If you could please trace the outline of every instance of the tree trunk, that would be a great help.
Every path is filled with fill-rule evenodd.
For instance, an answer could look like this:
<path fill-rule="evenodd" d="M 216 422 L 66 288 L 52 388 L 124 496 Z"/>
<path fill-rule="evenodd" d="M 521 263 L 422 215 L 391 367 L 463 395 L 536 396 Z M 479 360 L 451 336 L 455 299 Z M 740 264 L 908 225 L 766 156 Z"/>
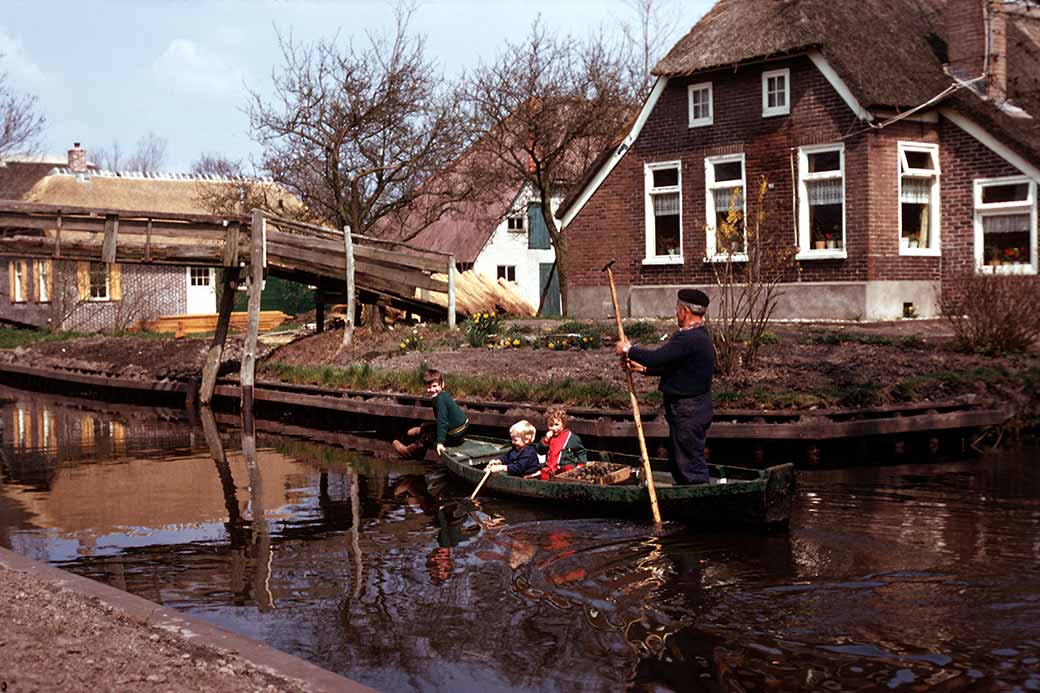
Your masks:
<path fill-rule="evenodd" d="M 557 226 L 551 210 L 551 193 L 543 189 L 540 209 L 542 216 L 550 235 L 551 243 L 555 253 L 556 272 L 559 278 L 561 298 L 561 316 L 568 316 L 567 255 L 567 243 L 563 233 L 557 230 Z"/>

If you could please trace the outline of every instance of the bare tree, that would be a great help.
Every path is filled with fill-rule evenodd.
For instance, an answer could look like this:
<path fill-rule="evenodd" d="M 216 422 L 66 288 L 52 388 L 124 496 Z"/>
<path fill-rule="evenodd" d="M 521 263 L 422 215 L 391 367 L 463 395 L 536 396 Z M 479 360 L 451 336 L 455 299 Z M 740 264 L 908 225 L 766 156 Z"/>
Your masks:
<path fill-rule="evenodd" d="M 50 293 L 50 300 L 48 304 L 48 328 L 51 333 L 60 333 L 65 327 L 66 323 L 84 301 L 80 298 L 77 282 L 77 270 L 75 262 L 67 261 L 54 261 L 51 266 L 52 276 L 49 289 Z"/>
<path fill-rule="evenodd" d="M 153 132 L 149 132 L 138 141 L 133 152 L 126 154 L 117 140 L 110 147 L 97 149 L 93 158 L 100 168 L 113 171 L 130 171 L 146 173 L 155 173 L 161 169 L 165 161 L 167 141 Z"/>
<path fill-rule="evenodd" d="M 307 221 L 315 221 L 306 216 L 307 210 L 293 200 L 285 189 L 246 170 L 242 161 L 208 153 L 203 155 L 192 164 L 191 172 L 199 178 L 195 184 L 195 194 L 201 205 L 214 214 L 229 216 L 247 214 L 251 209 L 259 208 L 277 215 Z"/>
<path fill-rule="evenodd" d="M 480 65 L 466 85 L 465 96 L 477 130 L 484 133 L 476 145 L 496 163 L 496 176 L 533 189 L 556 254 L 556 268 L 560 281 L 563 313 L 567 313 L 567 238 L 557 229 L 552 210 L 553 203 L 576 183 L 593 160 L 609 145 L 636 107 L 632 93 L 627 89 L 625 51 L 622 47 L 612 47 L 600 36 L 581 43 L 573 38 L 552 36 L 536 21 L 524 43 L 509 43 L 494 63 Z"/>
<path fill-rule="evenodd" d="M 620 26 L 629 55 L 628 76 L 633 92 L 640 95 L 648 93 L 655 79 L 651 70 L 674 42 L 674 36 L 679 20 L 678 7 L 673 0 L 626 0 L 626 4 L 635 16 L 631 19 L 621 20 Z"/>
<path fill-rule="evenodd" d="M 252 93 L 249 112 L 253 137 L 263 148 L 263 168 L 278 182 L 296 194 L 308 208 L 322 220 L 339 227 L 350 226 L 355 233 L 397 237 L 402 215 L 422 215 L 420 224 L 411 219 L 407 226 L 411 237 L 468 198 L 474 188 L 467 177 L 443 175 L 467 145 L 468 129 L 452 89 L 425 55 L 425 40 L 408 34 L 410 10 L 398 8 L 395 32 L 390 38 L 371 36 L 366 47 L 344 46 L 334 38 L 303 46 L 280 36 L 284 64 L 273 76 L 275 97 L 270 102 L 258 93 Z"/>
<path fill-rule="evenodd" d="M 31 95 L 19 94 L 7 85 L 7 73 L 0 72 L 0 157 L 15 153 L 31 153 L 38 145 L 38 138 L 42 133 L 46 117 L 36 112 L 37 98 Z"/>

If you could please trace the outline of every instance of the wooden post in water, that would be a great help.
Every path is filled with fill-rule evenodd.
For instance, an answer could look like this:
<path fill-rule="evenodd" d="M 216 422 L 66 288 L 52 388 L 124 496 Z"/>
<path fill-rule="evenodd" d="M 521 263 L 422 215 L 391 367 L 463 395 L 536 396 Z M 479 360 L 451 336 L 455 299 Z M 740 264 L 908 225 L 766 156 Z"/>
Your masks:
<path fill-rule="evenodd" d="M 203 370 L 202 381 L 199 394 L 199 403 L 204 406 L 210 405 L 220 364 L 225 346 L 232 311 L 239 280 L 240 269 L 236 266 L 223 269 L 222 292 L 215 334 L 210 344 Z"/>
<path fill-rule="evenodd" d="M 248 305 L 246 338 L 244 343 L 240 374 L 241 394 L 241 411 L 243 423 L 243 435 L 253 435 L 254 428 L 253 413 L 256 355 L 259 327 L 259 317 L 264 270 L 263 263 L 264 259 L 265 229 L 266 220 L 262 211 L 255 208 L 252 213 L 251 230 L 251 248 L 248 281 Z"/>
<path fill-rule="evenodd" d="M 447 273 L 448 277 L 448 326 L 450 330 L 456 329 L 456 306 L 455 283 L 455 256 L 449 256 Z"/>
<path fill-rule="evenodd" d="M 351 230 L 350 226 L 345 226 L 343 230 L 344 236 L 345 262 L 346 272 L 345 279 L 346 285 L 347 305 L 342 346 L 349 347 L 352 343 L 356 305 L 355 278 L 355 265 Z"/>

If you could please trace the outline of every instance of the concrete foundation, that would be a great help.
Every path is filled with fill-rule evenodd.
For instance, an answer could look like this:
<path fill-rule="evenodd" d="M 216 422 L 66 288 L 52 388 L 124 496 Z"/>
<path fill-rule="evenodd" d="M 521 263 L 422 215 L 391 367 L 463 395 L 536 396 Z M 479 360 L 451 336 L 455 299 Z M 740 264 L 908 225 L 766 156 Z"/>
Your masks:
<path fill-rule="evenodd" d="M 833 320 L 890 320 L 904 317 L 907 306 L 912 307 L 914 317 L 935 317 L 939 315 L 938 284 L 930 281 L 871 281 L 867 282 L 824 282 L 784 284 L 774 317 L 780 319 Z M 669 317 L 673 314 L 677 290 L 691 285 L 617 286 L 619 304 L 624 317 Z M 609 286 L 593 287 L 571 287 L 569 291 L 569 314 L 575 317 L 601 319 L 613 317 Z M 714 297 L 718 290 L 713 286 L 694 286 Z"/>

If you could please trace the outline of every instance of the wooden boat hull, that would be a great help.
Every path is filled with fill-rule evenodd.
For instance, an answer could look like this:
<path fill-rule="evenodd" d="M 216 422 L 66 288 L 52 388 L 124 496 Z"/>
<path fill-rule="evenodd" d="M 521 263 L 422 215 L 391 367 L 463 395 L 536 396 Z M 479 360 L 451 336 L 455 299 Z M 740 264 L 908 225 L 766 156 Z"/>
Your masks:
<path fill-rule="evenodd" d="M 669 474 L 654 472 L 655 486 L 663 520 L 678 520 L 697 525 L 711 525 L 736 522 L 757 525 L 784 525 L 788 522 L 795 488 L 795 475 L 793 464 L 784 464 L 761 470 L 733 467 L 711 466 L 712 483 L 692 486 L 674 486 Z M 619 515 L 650 516 L 649 492 L 644 483 L 601 485 L 527 479 L 496 472 L 485 483 L 482 492 L 530 500 L 548 502 L 570 509 L 581 508 L 599 515 Z M 509 448 L 497 442 L 467 440 L 464 445 L 447 451 L 441 458 L 449 472 L 468 484 L 476 486 L 484 476 L 484 466 Z M 632 456 L 601 453 L 598 458 L 616 462 L 634 462 Z M 725 475 L 726 483 L 719 483 L 720 475 Z M 595 453 L 590 453 L 590 459 L 597 458 Z"/>

